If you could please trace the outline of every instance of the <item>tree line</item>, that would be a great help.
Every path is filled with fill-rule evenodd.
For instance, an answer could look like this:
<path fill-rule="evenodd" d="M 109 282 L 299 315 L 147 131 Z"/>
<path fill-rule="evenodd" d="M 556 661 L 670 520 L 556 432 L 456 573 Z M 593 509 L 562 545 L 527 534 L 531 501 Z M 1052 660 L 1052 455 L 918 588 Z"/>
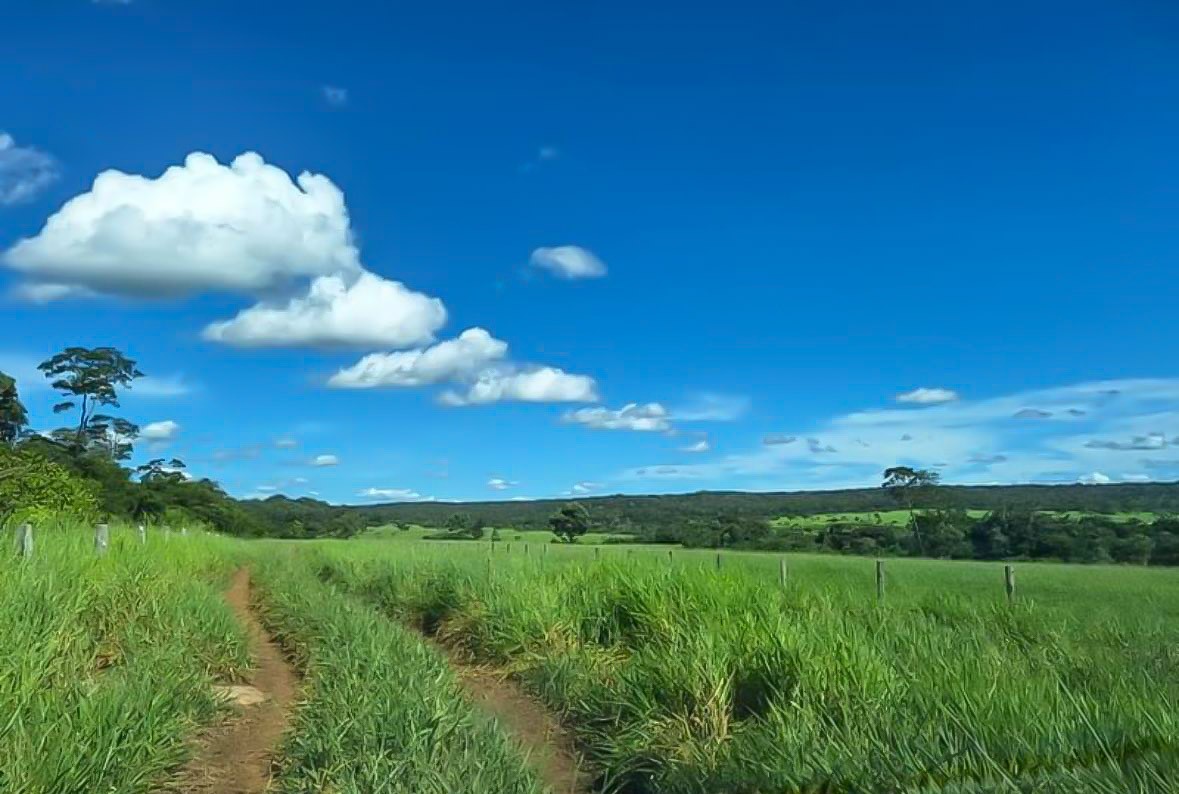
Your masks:
<path fill-rule="evenodd" d="M 14 378 L 0 371 L 0 526 L 18 521 L 51 521 L 66 515 L 81 520 L 125 520 L 177 526 L 198 526 L 235 535 L 293 537 L 348 536 L 362 528 L 362 518 L 311 500 L 290 511 L 275 505 L 260 509 L 230 497 L 213 479 L 191 477 L 179 458 L 156 458 L 137 466 L 128 466 L 139 431 L 138 425 L 120 414 L 122 393 L 144 376 L 133 359 L 113 347 L 69 347 L 37 366 L 60 398 L 52 407 L 54 414 L 68 416 L 68 423 L 47 432 L 34 432 Z"/>

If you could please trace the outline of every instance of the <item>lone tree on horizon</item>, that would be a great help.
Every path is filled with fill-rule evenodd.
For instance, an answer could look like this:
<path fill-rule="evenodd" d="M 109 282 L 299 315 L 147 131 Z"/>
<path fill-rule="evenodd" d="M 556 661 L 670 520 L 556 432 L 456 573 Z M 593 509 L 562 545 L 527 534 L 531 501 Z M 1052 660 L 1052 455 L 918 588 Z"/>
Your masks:
<path fill-rule="evenodd" d="M 570 502 L 563 506 L 551 516 L 548 523 L 552 532 L 566 543 L 573 543 L 576 538 L 587 533 L 590 526 L 590 517 L 587 509 L 580 503 Z"/>
<path fill-rule="evenodd" d="M 883 473 L 882 486 L 894 500 L 905 507 L 909 515 L 909 523 L 918 547 L 922 552 L 925 548 L 915 510 L 927 505 L 940 482 L 940 474 L 931 470 L 917 469 L 906 466 L 897 466 L 886 469 Z"/>

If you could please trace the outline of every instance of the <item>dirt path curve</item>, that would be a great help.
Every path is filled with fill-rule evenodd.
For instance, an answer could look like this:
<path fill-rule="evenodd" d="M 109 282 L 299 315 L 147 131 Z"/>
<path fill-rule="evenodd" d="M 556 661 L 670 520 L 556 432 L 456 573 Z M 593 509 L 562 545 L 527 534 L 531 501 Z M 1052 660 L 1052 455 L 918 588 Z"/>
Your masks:
<path fill-rule="evenodd" d="M 571 738 L 545 708 L 502 674 L 492 668 L 471 664 L 445 645 L 430 638 L 430 643 L 445 655 L 465 694 L 471 703 L 497 720 L 503 731 L 526 751 L 529 763 L 542 781 L 555 794 L 585 794 L 591 791 L 592 777 L 589 771 L 582 768 Z"/>
<path fill-rule="evenodd" d="M 250 579 L 248 569 L 242 568 L 235 573 L 225 597 L 236 617 L 247 632 L 256 666 L 248 683 L 265 697 L 262 702 L 238 707 L 238 715 L 211 730 L 203 737 L 195 757 L 183 770 L 176 789 L 187 794 L 258 794 L 268 789 L 271 777 L 271 761 L 280 743 L 288 721 L 288 711 L 296 695 L 297 678 L 277 645 L 265 631 L 250 606 Z"/>

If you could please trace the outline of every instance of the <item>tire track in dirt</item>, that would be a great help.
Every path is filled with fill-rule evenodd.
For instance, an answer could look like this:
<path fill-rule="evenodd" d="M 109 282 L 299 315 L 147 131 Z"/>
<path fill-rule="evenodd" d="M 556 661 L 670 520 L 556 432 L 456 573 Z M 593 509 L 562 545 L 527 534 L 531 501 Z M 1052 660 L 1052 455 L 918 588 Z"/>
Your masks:
<path fill-rule="evenodd" d="M 264 697 L 260 703 L 239 707 L 238 714 L 227 721 L 208 730 L 201 738 L 196 755 L 183 769 L 175 785 L 168 788 L 188 794 L 259 794 L 268 790 L 271 780 L 271 767 L 289 721 L 289 709 L 295 699 L 298 678 L 279 647 L 264 629 L 251 607 L 251 588 L 249 570 L 243 567 L 235 573 L 224 597 L 248 635 L 255 666 L 248 683 Z"/>
<path fill-rule="evenodd" d="M 462 657 L 460 653 L 434 638 L 422 633 L 423 640 L 443 654 L 469 702 L 497 721 L 503 732 L 525 751 L 527 761 L 544 784 L 555 794 L 587 794 L 592 791 L 593 776 L 581 763 L 570 736 L 551 713 L 495 668 L 474 664 Z"/>

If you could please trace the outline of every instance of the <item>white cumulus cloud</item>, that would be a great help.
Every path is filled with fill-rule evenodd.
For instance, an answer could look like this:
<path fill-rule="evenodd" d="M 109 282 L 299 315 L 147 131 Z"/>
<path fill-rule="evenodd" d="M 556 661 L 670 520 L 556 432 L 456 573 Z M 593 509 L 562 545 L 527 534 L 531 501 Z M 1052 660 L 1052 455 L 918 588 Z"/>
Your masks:
<path fill-rule="evenodd" d="M 244 153 L 225 166 L 210 155 L 196 151 L 155 179 L 109 169 L 96 177 L 90 190 L 75 197 L 49 218 L 38 235 L 19 241 L 3 255 L 3 263 L 35 282 L 90 289 L 95 292 L 142 296 L 178 295 L 207 290 L 260 293 L 297 279 L 361 271 L 342 191 L 325 176 L 304 172 L 294 180 L 282 169 L 266 163 L 258 153 Z"/>
<path fill-rule="evenodd" d="M 581 247 L 569 245 L 568 246 L 542 247 L 535 249 L 531 255 L 530 262 L 533 266 L 548 270 L 563 278 L 572 279 L 598 278 L 606 275 L 607 271 L 606 265 L 591 252 Z"/>
<path fill-rule="evenodd" d="M 1112 478 L 1101 472 L 1095 471 L 1078 478 L 1078 482 L 1082 484 L 1089 484 L 1094 485 L 1107 484 L 1112 482 Z"/>
<path fill-rule="evenodd" d="M 520 484 L 518 482 L 507 480 L 503 478 L 493 477 L 488 480 L 487 486 L 493 490 L 502 491 Z"/>
<path fill-rule="evenodd" d="M 553 367 L 543 367 L 519 372 L 508 369 L 498 370 L 494 369 L 481 372 L 464 392 L 446 391 L 439 398 L 442 404 L 452 406 L 478 405 L 505 401 L 528 402 L 595 402 L 598 398 L 595 380 L 588 376 L 570 374 Z"/>
<path fill-rule="evenodd" d="M 59 167 L 55 158 L 35 148 L 18 146 L 12 136 L 0 131 L 0 206 L 13 205 L 32 200 L 58 179 L 60 174 Z"/>
<path fill-rule="evenodd" d="M 174 439 L 181 429 L 181 425 L 173 420 L 164 420 L 149 423 L 140 429 L 140 437 L 145 440 L 153 442 L 165 442 Z"/>
<path fill-rule="evenodd" d="M 352 366 L 341 369 L 329 379 L 328 386 L 338 388 L 413 387 L 455 380 L 471 376 L 491 362 L 503 359 L 509 347 L 482 328 L 470 328 L 456 338 L 441 342 L 429 348 L 397 352 L 369 354 Z"/>
<path fill-rule="evenodd" d="M 306 296 L 292 298 L 284 304 L 264 302 L 244 310 L 232 319 L 211 324 L 203 332 L 203 338 L 242 347 L 289 347 L 293 346 L 346 347 L 384 346 L 403 347 L 432 341 L 433 333 L 446 322 L 446 311 L 441 301 L 411 290 L 399 282 L 387 280 L 369 272 L 363 272 L 352 279 L 341 275 L 323 276 L 312 281 Z"/>
<path fill-rule="evenodd" d="M 576 494 L 586 494 L 601 488 L 602 484 L 600 483 L 589 481 L 581 481 L 573 485 L 571 489 L 571 493 Z"/>
<path fill-rule="evenodd" d="M 934 405 L 957 401 L 960 397 L 955 391 L 944 388 L 919 387 L 910 391 L 896 395 L 896 401 L 900 403 L 927 405 Z"/>
<path fill-rule="evenodd" d="M 604 407 L 585 408 L 567 412 L 561 420 L 571 424 L 579 424 L 593 429 L 612 430 L 624 430 L 644 432 L 663 432 L 671 429 L 670 412 L 662 405 L 654 402 L 645 404 L 629 403 L 617 410 Z"/>
<path fill-rule="evenodd" d="M 681 451 L 689 453 L 703 453 L 711 451 L 711 443 L 706 439 L 702 439 L 685 447 L 681 448 Z"/>
<path fill-rule="evenodd" d="M 316 467 L 324 467 L 335 466 L 339 464 L 339 458 L 333 454 L 320 454 L 309 460 L 309 465 Z"/>

